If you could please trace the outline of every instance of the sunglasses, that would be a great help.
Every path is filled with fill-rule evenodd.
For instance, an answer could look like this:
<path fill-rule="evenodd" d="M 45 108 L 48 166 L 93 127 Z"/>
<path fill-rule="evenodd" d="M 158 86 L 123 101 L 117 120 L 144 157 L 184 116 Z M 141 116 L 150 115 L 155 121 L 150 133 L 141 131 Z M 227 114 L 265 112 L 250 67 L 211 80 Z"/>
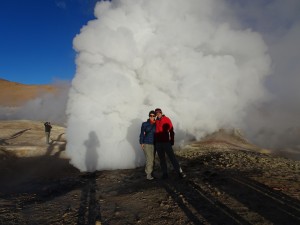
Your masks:
<path fill-rule="evenodd" d="M 148 117 L 155 117 L 155 115 L 151 115 Z"/>

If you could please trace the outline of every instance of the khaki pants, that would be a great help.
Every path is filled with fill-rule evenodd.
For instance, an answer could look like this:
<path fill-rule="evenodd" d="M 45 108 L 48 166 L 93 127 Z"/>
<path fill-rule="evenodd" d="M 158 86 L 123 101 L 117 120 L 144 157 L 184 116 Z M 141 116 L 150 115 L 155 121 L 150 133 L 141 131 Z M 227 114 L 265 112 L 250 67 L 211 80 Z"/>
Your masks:
<path fill-rule="evenodd" d="M 154 158 L 154 145 L 150 144 L 144 144 L 144 151 L 146 159 L 145 171 L 147 175 L 149 175 L 153 172 Z"/>

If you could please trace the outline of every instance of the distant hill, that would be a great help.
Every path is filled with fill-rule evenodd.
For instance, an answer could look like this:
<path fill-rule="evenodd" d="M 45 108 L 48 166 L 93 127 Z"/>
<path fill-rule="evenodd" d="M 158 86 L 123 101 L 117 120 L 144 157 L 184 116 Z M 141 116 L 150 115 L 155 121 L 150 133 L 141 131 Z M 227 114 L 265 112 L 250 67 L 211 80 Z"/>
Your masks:
<path fill-rule="evenodd" d="M 49 85 L 27 85 L 2 79 L 0 77 L 0 106 L 18 106 L 27 101 L 35 98 L 45 93 L 51 93 L 55 92 L 56 88 L 55 86 Z"/>

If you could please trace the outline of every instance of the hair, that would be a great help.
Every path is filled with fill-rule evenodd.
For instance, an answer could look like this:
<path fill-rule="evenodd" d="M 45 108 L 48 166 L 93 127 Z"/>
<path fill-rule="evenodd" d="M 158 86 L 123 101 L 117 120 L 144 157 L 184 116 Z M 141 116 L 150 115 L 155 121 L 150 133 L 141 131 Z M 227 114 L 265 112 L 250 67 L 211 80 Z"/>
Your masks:
<path fill-rule="evenodd" d="M 156 108 L 155 111 L 155 113 L 158 112 L 162 113 L 162 110 L 160 108 Z"/>
<path fill-rule="evenodd" d="M 154 110 L 152 110 L 149 112 L 149 116 L 152 114 L 156 115 L 154 114 L 156 114 Z"/>

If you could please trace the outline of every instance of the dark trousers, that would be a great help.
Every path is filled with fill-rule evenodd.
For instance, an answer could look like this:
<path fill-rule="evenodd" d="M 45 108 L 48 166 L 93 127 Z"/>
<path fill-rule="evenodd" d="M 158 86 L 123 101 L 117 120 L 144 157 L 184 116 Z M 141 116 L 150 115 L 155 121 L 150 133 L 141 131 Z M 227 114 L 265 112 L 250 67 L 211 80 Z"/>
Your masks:
<path fill-rule="evenodd" d="M 167 142 L 159 142 L 155 144 L 155 147 L 159 157 L 160 161 L 160 166 L 163 174 L 166 175 L 167 175 L 167 169 L 166 156 L 164 155 L 167 155 L 173 167 L 177 173 L 179 173 L 181 172 L 179 164 L 175 156 L 171 143 Z"/>

